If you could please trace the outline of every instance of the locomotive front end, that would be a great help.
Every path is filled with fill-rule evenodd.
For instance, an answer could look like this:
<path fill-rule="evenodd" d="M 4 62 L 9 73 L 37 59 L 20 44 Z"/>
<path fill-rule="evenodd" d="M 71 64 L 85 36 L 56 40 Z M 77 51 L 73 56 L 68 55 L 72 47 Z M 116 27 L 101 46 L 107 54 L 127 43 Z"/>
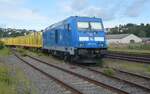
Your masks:
<path fill-rule="evenodd" d="M 76 53 L 81 57 L 89 57 L 93 58 L 98 57 L 98 58 L 103 56 L 106 52 L 107 48 L 107 46 L 106 42 L 104 29 L 102 21 L 100 18 L 88 18 L 90 19 L 86 18 L 88 19 L 79 19 L 77 22 L 77 36 L 78 34 L 77 43 L 77 49 Z"/>

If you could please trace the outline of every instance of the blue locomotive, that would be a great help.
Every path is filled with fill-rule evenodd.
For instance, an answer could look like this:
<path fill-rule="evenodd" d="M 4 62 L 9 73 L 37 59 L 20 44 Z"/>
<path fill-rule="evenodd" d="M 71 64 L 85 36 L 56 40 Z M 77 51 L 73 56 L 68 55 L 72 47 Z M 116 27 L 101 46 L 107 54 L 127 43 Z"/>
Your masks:
<path fill-rule="evenodd" d="M 107 45 L 105 37 L 104 27 L 101 18 L 89 17 L 82 17 L 76 16 L 72 16 L 62 21 L 52 25 L 46 28 L 43 33 L 43 49 L 45 49 L 49 51 L 52 54 L 56 56 L 63 57 L 61 58 L 72 60 L 79 60 L 87 63 L 91 63 L 91 60 L 99 58 L 103 56 L 105 51 L 107 50 Z"/>

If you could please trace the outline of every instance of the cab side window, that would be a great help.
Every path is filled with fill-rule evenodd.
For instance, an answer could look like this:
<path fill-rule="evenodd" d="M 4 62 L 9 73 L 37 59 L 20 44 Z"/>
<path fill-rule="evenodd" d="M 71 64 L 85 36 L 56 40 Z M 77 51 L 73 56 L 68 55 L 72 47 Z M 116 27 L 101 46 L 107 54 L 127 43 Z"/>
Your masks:
<path fill-rule="evenodd" d="M 71 31 L 71 27 L 70 24 L 65 24 L 65 28 L 69 33 Z"/>

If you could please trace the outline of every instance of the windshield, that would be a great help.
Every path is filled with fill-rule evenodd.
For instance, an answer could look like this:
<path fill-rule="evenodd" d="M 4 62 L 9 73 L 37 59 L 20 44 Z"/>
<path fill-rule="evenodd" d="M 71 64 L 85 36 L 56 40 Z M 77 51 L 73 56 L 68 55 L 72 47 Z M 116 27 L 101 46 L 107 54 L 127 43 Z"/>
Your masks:
<path fill-rule="evenodd" d="M 77 25 L 78 29 L 81 30 L 102 30 L 103 28 L 102 29 L 102 24 L 99 22 L 78 22 Z"/>
<path fill-rule="evenodd" d="M 78 25 L 78 29 L 89 29 L 89 23 L 87 22 L 78 22 L 77 27 Z"/>

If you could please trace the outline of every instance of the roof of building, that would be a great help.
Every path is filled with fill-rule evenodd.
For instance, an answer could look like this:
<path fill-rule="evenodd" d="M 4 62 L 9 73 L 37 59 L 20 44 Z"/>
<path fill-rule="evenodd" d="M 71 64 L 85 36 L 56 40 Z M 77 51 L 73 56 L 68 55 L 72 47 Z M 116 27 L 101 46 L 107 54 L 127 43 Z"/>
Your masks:
<path fill-rule="evenodd" d="M 126 37 L 132 34 L 112 34 L 110 35 L 106 35 L 106 38 L 109 39 L 121 39 Z"/>

